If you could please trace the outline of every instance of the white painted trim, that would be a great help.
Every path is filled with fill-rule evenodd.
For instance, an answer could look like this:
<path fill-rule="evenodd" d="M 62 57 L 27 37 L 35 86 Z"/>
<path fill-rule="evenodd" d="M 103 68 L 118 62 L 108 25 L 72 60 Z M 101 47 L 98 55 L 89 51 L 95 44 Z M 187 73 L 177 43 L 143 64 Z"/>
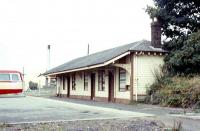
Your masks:
<path fill-rule="evenodd" d="M 138 98 L 138 72 L 137 70 L 136 73 L 137 79 L 136 78 L 137 83 L 136 86 L 135 90 L 136 88 L 135 93 L 136 98 L 135 99 L 137 102 Z M 138 60 L 136 55 L 136 71 L 137 69 L 138 65 Z"/>
<path fill-rule="evenodd" d="M 113 64 L 113 66 L 119 67 L 125 69 L 131 76 L 131 64 Z"/>
<path fill-rule="evenodd" d="M 126 52 L 108 61 L 101 64 L 91 66 L 75 69 L 70 70 L 66 71 L 63 71 L 54 73 L 50 73 L 50 74 L 44 76 L 54 75 L 66 73 L 78 71 L 90 69 L 101 67 L 102 67 L 115 62 L 117 60 L 125 56 L 130 54 L 130 51 L 129 51 L 127 52 Z"/>
<path fill-rule="evenodd" d="M 133 61 L 134 60 L 133 64 L 134 62 L 134 73 L 133 77 L 135 77 L 133 79 L 134 83 L 133 81 L 134 85 L 133 84 L 134 88 L 134 92 L 133 90 L 134 93 L 132 94 L 135 94 L 135 99 L 137 102 L 138 98 L 138 88 L 137 90 L 138 86 L 138 73 L 137 69 L 138 63 L 137 64 L 138 59 L 137 61 L 138 57 L 139 56 L 134 55 L 133 57 L 134 57 Z"/>

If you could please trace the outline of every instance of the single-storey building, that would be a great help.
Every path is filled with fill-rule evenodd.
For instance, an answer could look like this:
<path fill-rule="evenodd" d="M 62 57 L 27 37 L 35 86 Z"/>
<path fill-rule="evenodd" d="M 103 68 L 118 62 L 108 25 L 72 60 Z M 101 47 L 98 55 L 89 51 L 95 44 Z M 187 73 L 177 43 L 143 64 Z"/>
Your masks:
<path fill-rule="evenodd" d="M 147 88 L 155 81 L 154 70 L 160 70 L 160 68 L 163 64 L 163 59 L 167 52 L 161 48 L 161 25 L 157 22 L 153 22 L 151 25 L 152 39 L 151 41 L 143 40 L 99 52 L 78 58 L 63 64 L 48 71 L 44 73 L 45 76 L 52 77 L 56 78 L 57 84 L 57 95 L 59 96 L 72 98 L 92 100 L 99 101 L 104 101 L 124 103 L 128 103 L 133 100 L 143 99 L 146 94 Z"/>

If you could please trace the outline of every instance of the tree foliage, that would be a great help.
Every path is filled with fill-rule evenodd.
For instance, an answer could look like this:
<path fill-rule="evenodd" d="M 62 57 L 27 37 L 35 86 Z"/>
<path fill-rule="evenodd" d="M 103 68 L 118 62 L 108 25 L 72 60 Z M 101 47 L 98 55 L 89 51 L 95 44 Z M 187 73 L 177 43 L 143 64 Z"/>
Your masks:
<path fill-rule="evenodd" d="M 183 73 L 187 75 L 188 74 L 200 74 L 200 31 L 194 33 L 187 38 L 183 37 L 170 42 L 176 44 L 170 44 L 168 48 L 171 48 L 171 52 L 170 53 L 165 59 L 165 66 L 171 74 L 181 74 Z"/>
<path fill-rule="evenodd" d="M 161 21 L 163 29 L 163 34 L 169 38 L 175 38 L 186 35 L 190 35 L 191 33 L 196 32 L 200 29 L 200 1 L 198 0 L 154 0 L 155 4 L 155 7 L 152 7 L 148 6 L 146 10 L 146 11 L 150 16 L 151 18 L 156 17 Z"/>
<path fill-rule="evenodd" d="M 200 73 L 200 30 L 200 16 L 200 0 L 154 0 L 155 4 L 155 7 L 152 7 L 148 6 L 146 10 L 146 11 L 150 16 L 152 18 L 157 17 L 157 19 L 161 22 L 162 26 L 162 34 L 168 38 L 168 41 L 164 41 L 164 47 L 165 49 L 170 51 L 169 55 L 165 58 L 165 66 L 164 66 L 168 71 L 169 73 L 174 75 L 179 74 L 181 74 Z"/>

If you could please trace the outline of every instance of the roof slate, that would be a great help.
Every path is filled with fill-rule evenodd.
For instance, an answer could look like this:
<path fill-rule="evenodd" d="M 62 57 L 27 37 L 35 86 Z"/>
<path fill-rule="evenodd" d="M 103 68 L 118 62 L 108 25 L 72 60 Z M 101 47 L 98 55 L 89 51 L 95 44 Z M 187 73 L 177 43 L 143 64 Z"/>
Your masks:
<path fill-rule="evenodd" d="M 161 52 L 165 53 L 168 52 L 160 48 L 155 48 L 151 46 L 151 42 L 146 40 L 141 40 L 143 41 L 139 41 L 121 46 L 106 50 L 92 54 L 88 55 L 89 56 L 80 57 L 78 58 L 65 63 L 52 69 L 51 69 L 43 74 L 44 75 L 46 75 L 59 72 L 65 71 L 82 68 L 94 65 L 103 64 L 103 63 L 108 61 L 120 55 L 129 51 L 142 51 L 157 52 Z"/>

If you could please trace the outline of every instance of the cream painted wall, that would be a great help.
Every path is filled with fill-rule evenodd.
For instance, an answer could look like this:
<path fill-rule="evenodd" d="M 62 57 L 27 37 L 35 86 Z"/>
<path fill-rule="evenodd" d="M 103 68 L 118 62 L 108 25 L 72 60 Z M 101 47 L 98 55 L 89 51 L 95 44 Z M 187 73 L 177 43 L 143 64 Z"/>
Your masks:
<path fill-rule="evenodd" d="M 130 91 L 119 91 L 119 68 L 116 68 L 115 75 L 116 76 L 115 79 L 115 98 L 128 99 L 130 99 Z M 128 77 L 126 75 L 126 79 L 130 79 L 130 78 L 129 74 Z M 128 73 L 127 71 L 126 74 L 128 74 Z"/>
<path fill-rule="evenodd" d="M 119 91 L 119 69 L 117 66 L 115 73 L 115 91 L 114 95 L 115 93 L 115 98 L 126 99 L 130 99 L 130 91 Z M 129 85 L 130 85 L 130 75 L 126 70 L 126 84 Z M 129 55 L 127 56 L 126 57 L 126 64 L 130 64 L 130 55 Z"/>
<path fill-rule="evenodd" d="M 64 91 L 63 86 L 63 78 L 59 77 L 57 77 L 57 85 L 56 83 L 57 87 L 57 94 L 67 94 L 67 86 Z M 65 85 L 67 85 L 67 79 L 65 79 Z"/>
<path fill-rule="evenodd" d="M 155 77 L 154 74 L 153 74 L 155 70 L 160 70 L 160 68 L 163 64 L 164 63 L 163 61 L 164 57 L 162 56 L 158 56 L 150 55 L 152 56 L 146 55 L 143 55 L 139 56 L 134 56 L 134 87 L 138 87 L 134 89 L 134 94 L 146 94 L 146 89 L 155 81 Z"/>
<path fill-rule="evenodd" d="M 59 94 L 60 92 L 59 93 L 60 87 L 60 81 L 61 81 L 59 77 L 56 77 L 57 81 L 56 79 L 56 93 Z"/>
<path fill-rule="evenodd" d="M 70 76 L 70 95 L 78 95 L 91 96 L 91 80 L 90 73 L 87 75 L 89 75 L 88 82 L 88 91 L 84 91 L 84 72 L 77 72 L 76 75 L 76 90 L 72 90 L 72 76 Z M 130 91 L 119 91 L 119 68 L 116 68 L 115 74 L 114 77 L 114 96 L 115 98 L 128 99 L 130 98 Z M 95 96 L 98 97 L 108 97 L 108 91 L 109 81 L 108 74 L 108 70 L 105 71 L 105 90 L 103 91 L 99 91 L 98 88 L 98 72 L 97 70 L 92 72 L 95 73 Z M 66 78 L 65 80 L 66 89 L 64 91 L 63 89 L 63 82 L 62 78 L 57 77 L 57 93 L 66 94 L 67 94 L 67 80 Z M 126 73 L 126 76 L 127 80 L 126 82 L 129 86 L 130 84 L 130 75 L 127 71 Z M 130 63 L 130 56 L 128 56 L 126 61 L 128 62 L 126 63 Z"/>
<path fill-rule="evenodd" d="M 63 89 L 63 78 L 61 78 L 61 79 L 60 83 L 61 81 L 60 86 L 60 90 L 61 94 L 62 94 L 66 95 L 67 93 L 67 79 L 65 77 L 65 89 Z"/>
<path fill-rule="evenodd" d="M 70 95 L 78 95 L 87 96 L 91 96 L 91 81 L 90 83 L 91 80 L 89 76 L 88 82 L 89 81 L 88 85 L 88 89 L 86 92 L 84 89 L 84 72 L 77 72 L 75 78 L 76 76 L 76 90 L 72 90 L 72 76 L 70 76 L 70 87 L 71 85 L 70 90 Z M 90 74 L 89 75 L 90 77 Z"/>
<path fill-rule="evenodd" d="M 98 97 L 108 97 L 108 72 L 106 69 L 105 74 L 105 90 L 103 91 L 99 91 L 98 88 L 98 71 L 96 71 L 96 72 L 95 75 L 96 73 L 96 77 L 95 84 L 96 82 L 95 92 L 95 96 Z"/>

